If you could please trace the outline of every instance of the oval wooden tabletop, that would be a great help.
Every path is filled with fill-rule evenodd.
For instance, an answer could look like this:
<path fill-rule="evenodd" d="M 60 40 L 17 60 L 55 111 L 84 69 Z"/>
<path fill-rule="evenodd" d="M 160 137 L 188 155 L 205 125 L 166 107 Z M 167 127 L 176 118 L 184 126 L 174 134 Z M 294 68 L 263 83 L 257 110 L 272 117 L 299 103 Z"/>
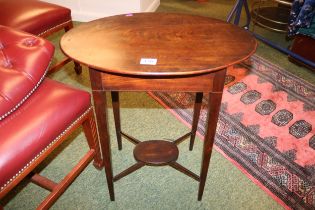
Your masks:
<path fill-rule="evenodd" d="M 181 14 L 167 13 L 137 13 L 107 17 L 82 24 L 66 33 L 62 38 L 60 44 L 64 53 L 72 59 L 88 66 L 102 71 L 125 74 L 138 75 L 187 75 L 210 72 L 221 69 L 246 59 L 255 52 L 257 44 L 255 38 L 249 33 L 243 29 L 231 24 L 218 20 L 205 17 Z"/>

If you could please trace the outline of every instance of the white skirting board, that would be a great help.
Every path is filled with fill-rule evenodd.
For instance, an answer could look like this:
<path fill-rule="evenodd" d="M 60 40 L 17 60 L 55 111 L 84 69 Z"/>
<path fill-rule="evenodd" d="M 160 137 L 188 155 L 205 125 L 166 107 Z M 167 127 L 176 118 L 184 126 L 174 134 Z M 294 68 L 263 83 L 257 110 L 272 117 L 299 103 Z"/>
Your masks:
<path fill-rule="evenodd" d="M 72 19 L 75 21 L 85 22 L 100 18 L 114 15 L 131 13 L 146 12 L 153 12 L 157 9 L 160 4 L 160 0 L 44 0 L 44 1 L 56 4 L 70 8 L 72 13 Z"/>

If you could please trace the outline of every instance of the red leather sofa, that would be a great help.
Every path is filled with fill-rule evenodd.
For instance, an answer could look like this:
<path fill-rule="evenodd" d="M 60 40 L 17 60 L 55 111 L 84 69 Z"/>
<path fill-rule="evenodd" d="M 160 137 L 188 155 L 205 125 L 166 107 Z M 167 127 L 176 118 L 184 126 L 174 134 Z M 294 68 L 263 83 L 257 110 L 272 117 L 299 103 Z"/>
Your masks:
<path fill-rule="evenodd" d="M 90 94 L 84 91 L 73 88 L 47 78 L 45 76 L 54 53 L 54 46 L 46 40 L 30 34 L 0 25 L 0 200 L 23 179 L 28 175 L 33 174 L 31 180 L 52 192 L 48 196 L 39 206 L 39 209 L 50 207 L 65 190 L 80 172 L 94 159 L 94 164 L 98 169 L 102 168 L 102 161 L 99 148 L 98 139 L 94 118 L 93 109 L 91 105 Z M 82 125 L 86 135 L 90 149 L 84 156 L 76 167 L 58 184 L 51 181 L 46 178 L 32 172 L 54 149 L 61 144 L 72 131 Z"/>

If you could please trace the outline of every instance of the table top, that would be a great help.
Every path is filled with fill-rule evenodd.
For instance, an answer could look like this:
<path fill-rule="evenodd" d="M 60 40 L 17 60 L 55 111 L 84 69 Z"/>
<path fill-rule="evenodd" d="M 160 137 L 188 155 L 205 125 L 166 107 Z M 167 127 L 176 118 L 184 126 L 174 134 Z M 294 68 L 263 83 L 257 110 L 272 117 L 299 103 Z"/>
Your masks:
<path fill-rule="evenodd" d="M 92 68 L 106 72 L 132 75 L 161 76 L 188 75 L 212 72 L 240 62 L 246 59 L 254 53 L 256 49 L 257 43 L 255 39 L 250 33 L 239 27 L 219 20 L 205 17 L 181 14 L 169 13 L 135 13 L 108 17 L 81 24 L 68 32 L 63 36 L 60 42 L 61 48 L 64 53 L 72 59 L 88 66 Z"/>

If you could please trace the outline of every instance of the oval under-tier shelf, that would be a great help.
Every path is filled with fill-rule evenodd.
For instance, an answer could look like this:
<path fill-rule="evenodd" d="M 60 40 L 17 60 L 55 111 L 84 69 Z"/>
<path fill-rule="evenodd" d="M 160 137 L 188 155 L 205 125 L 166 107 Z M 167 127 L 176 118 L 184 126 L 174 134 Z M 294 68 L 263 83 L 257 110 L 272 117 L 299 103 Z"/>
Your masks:
<path fill-rule="evenodd" d="M 150 141 L 145 141 L 138 144 L 136 146 L 134 149 L 134 156 L 136 160 L 144 163 L 147 165 L 159 166 L 168 164 L 169 163 L 177 160 L 179 152 L 177 145 L 172 142 L 167 141 L 163 140 L 148 140 Z"/>

